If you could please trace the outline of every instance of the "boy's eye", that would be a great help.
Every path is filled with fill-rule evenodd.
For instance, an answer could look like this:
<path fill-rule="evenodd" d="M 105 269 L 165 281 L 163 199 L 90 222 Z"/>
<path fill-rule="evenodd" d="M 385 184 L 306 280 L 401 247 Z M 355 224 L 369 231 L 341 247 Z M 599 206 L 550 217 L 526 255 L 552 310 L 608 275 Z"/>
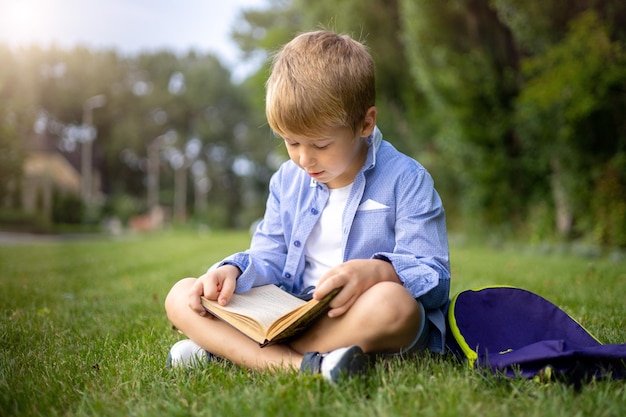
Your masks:
<path fill-rule="evenodd" d="M 322 140 L 316 143 L 313 143 L 313 147 L 316 149 L 325 149 L 329 147 L 334 142 L 327 140 Z"/>
<path fill-rule="evenodd" d="M 314 143 L 309 144 L 311 145 L 306 145 L 313 147 L 313 148 L 318 150 L 322 150 L 326 149 L 330 147 L 331 143 L 327 143 L 319 145 Z M 286 146 L 291 148 L 296 147 L 297 147 L 301 144 L 298 142 L 292 142 L 285 140 L 284 141 Z"/>

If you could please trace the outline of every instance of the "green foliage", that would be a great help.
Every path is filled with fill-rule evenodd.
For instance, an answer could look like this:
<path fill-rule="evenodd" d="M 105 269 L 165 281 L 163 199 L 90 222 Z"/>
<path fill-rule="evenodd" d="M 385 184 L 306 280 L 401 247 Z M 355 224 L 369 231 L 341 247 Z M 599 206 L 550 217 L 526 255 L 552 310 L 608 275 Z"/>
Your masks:
<path fill-rule="evenodd" d="M 80 196 L 70 193 L 63 193 L 55 192 L 53 195 L 52 220 L 55 223 L 79 224 L 83 221 L 83 217 L 85 212 L 85 208 Z"/>
<path fill-rule="evenodd" d="M 622 152 L 614 156 L 606 165 L 597 177 L 594 189 L 592 190 L 593 198 L 591 205 L 591 215 L 589 220 L 595 241 L 606 246 L 626 247 L 626 153 Z"/>
<path fill-rule="evenodd" d="M 619 1 L 607 1 L 585 0 L 580 1 L 562 0 L 490 0 L 491 4 L 497 10 L 499 15 L 515 35 L 516 41 L 520 49 L 531 55 L 543 53 L 546 49 L 559 42 L 568 30 L 569 22 L 579 14 L 597 5 L 609 9 L 618 6 Z"/>
<path fill-rule="evenodd" d="M 89 98 L 101 94 L 106 97 L 106 104 L 92 110 L 91 114 L 98 136 L 94 143 L 93 166 L 101 175 L 103 192 L 112 198 L 122 195 L 146 196 L 147 148 L 158 138 L 169 136 L 158 151 L 161 195 L 174 195 L 173 154 L 186 155 L 187 146 L 193 139 L 200 142 L 199 153 L 185 160 L 186 172 L 187 202 L 191 207 L 194 202 L 194 178 L 190 168 L 193 162 L 201 159 L 207 168 L 203 174 L 213 186 L 211 192 L 220 195 L 233 190 L 228 199 L 213 198 L 213 204 L 224 205 L 227 216 L 225 227 L 235 224 L 242 205 L 238 174 L 231 169 L 236 158 L 244 158 L 259 172 L 267 172 L 265 159 L 272 144 L 265 140 L 257 140 L 267 132 L 255 128 L 262 116 L 255 115 L 243 90 L 234 85 L 229 71 L 214 56 L 191 53 L 181 56 L 165 51 L 141 54 L 133 57 L 123 57 L 112 51 L 94 51 L 83 48 L 69 50 L 32 48 L 16 50 L 0 47 L 0 54 L 3 64 L 0 71 L 0 190 L 4 204 L 17 207 L 20 199 L 15 197 L 21 177 L 23 155 L 30 151 L 30 139 L 37 120 L 37 133 L 46 139 L 47 150 L 60 148 L 68 159 L 79 166 L 81 141 L 67 133 L 85 122 L 84 105 Z M 171 199 L 159 202 L 166 207 L 174 204 Z M 89 213 L 89 221 L 98 221 Z M 253 189 L 254 197 L 260 194 Z"/>
<path fill-rule="evenodd" d="M 145 203 L 127 194 L 117 194 L 109 198 L 102 209 L 104 218 L 118 218 L 123 224 L 127 224 L 128 220 L 133 216 L 141 213 L 145 213 L 148 210 Z"/>
<path fill-rule="evenodd" d="M 564 130 L 557 131 L 556 137 L 568 142 L 575 133 L 571 130 L 579 121 L 588 117 L 600 108 L 612 89 L 622 84 L 626 77 L 624 67 L 626 63 L 626 55 L 621 44 L 612 41 L 606 28 L 594 12 L 586 12 L 572 22 L 570 31 L 563 41 L 546 49 L 545 53 L 527 58 L 522 65 L 523 73 L 528 80 L 519 99 L 522 109 L 521 114 L 525 115 L 524 106 L 529 106 L 536 111 L 524 119 L 531 119 L 539 115 L 555 116 L 563 125 Z"/>
<path fill-rule="evenodd" d="M 535 55 L 524 60 L 522 67 L 526 83 L 517 101 L 518 131 L 528 148 L 532 148 L 537 155 L 537 166 L 552 177 L 552 192 L 558 209 L 569 214 L 579 231 L 586 230 L 595 234 L 605 220 L 604 213 L 592 209 L 598 199 L 607 204 L 607 198 L 612 201 L 608 206 L 618 208 L 626 204 L 623 194 L 618 192 L 609 192 L 610 198 L 603 186 L 593 187 L 597 183 L 604 183 L 607 164 L 626 147 L 626 132 L 617 109 L 624 105 L 626 78 L 626 55 L 622 44 L 612 40 L 608 29 L 595 12 L 590 11 L 581 15 L 571 22 L 570 29 L 561 42 L 546 48 L 544 53 Z M 620 239 L 599 239 L 606 244 L 616 244 Z M 566 228 L 560 231 L 564 236 L 572 232 Z"/>
<path fill-rule="evenodd" d="M 474 218 L 493 225 L 507 224 L 517 218 L 525 186 L 521 181 L 520 145 L 513 129 L 512 120 L 513 101 L 518 91 L 516 74 L 518 62 L 510 33 L 487 3 L 459 1 L 446 3 L 424 0 L 422 1 L 401 1 L 405 44 L 414 81 L 425 94 L 431 107 L 427 116 L 435 127 L 436 144 L 447 167 L 453 172 L 463 190 L 464 205 Z"/>
<path fill-rule="evenodd" d="M 15 195 L 18 187 L 18 183 L 21 177 L 24 155 L 19 143 L 19 138 L 28 131 L 26 127 L 30 119 L 29 109 L 27 103 L 30 98 L 28 88 L 20 89 L 20 86 L 27 87 L 19 82 L 19 74 L 23 69 L 7 47 L 0 45 L 0 87 L 0 205 L 10 205 L 16 197 Z"/>
<path fill-rule="evenodd" d="M 183 336 L 172 330 L 164 314 L 163 300 L 171 285 L 181 277 L 198 275 L 218 259 L 248 246 L 248 233 L 203 233 L 181 231 L 119 239 L 64 241 L 0 247 L 0 297 L 3 307 L 0 317 L 0 408 L 2 416 L 121 416 L 183 415 L 188 416 L 418 416 L 531 416 L 596 415 L 610 417 L 623 415 L 626 396 L 625 381 L 594 381 L 577 393 L 570 387 L 554 381 L 543 383 L 521 380 L 504 380 L 471 370 L 451 358 L 426 355 L 413 359 L 378 364 L 365 378 L 342 382 L 334 387 L 317 377 L 293 372 L 254 372 L 225 363 L 214 363 L 190 370 L 167 371 L 164 366 L 168 348 Z M 526 248 L 490 249 L 483 247 L 452 245 L 453 272 L 452 292 L 494 283 L 516 285 L 533 290 L 558 304 L 605 343 L 623 343 L 626 339 L 623 295 L 626 290 L 626 265 L 601 258 L 585 259 L 570 255 L 540 255 Z"/>
<path fill-rule="evenodd" d="M 52 229 L 50 222 L 44 215 L 35 213 L 28 213 L 20 210 L 12 209 L 0 209 L 0 230 L 5 231 L 25 233 L 49 233 Z"/>
<path fill-rule="evenodd" d="M 625 105 L 624 21 L 626 12 L 623 2 L 580 1 L 573 4 L 564 0 L 542 1 L 523 1 L 511 0 L 438 2 L 421 0 L 400 2 L 403 19 L 403 34 L 413 79 L 430 103 L 432 111 L 424 116 L 433 127 L 439 157 L 456 176 L 457 204 L 465 210 L 466 230 L 472 230 L 477 222 L 511 232 L 528 232 L 533 239 L 551 232 L 565 239 L 598 236 L 597 228 L 603 229 L 600 213 L 593 210 L 590 203 L 601 196 L 595 194 L 609 160 L 624 151 L 626 135 L 620 111 Z M 611 192 L 612 205 L 617 213 L 623 203 L 619 193 Z M 553 219 L 554 228 L 545 223 L 546 214 Z M 543 213 L 539 224 L 533 224 L 538 213 Z M 604 244 L 620 240 L 602 238 Z"/>
<path fill-rule="evenodd" d="M 9 117 L 2 117 L 2 110 L 0 107 L 0 197 L 0 205 L 5 204 L 10 205 L 18 198 L 15 194 L 17 190 L 17 184 L 21 178 L 23 159 L 24 161 L 23 152 L 17 144 L 14 131 L 9 123 L 2 123 L 3 118 L 5 120 Z"/>
<path fill-rule="evenodd" d="M 181 155 L 192 138 L 201 141 L 200 159 L 204 161 L 211 187 L 203 197 L 206 204 L 194 204 L 195 178 L 187 173 L 185 189 L 188 216 L 217 228 L 241 226 L 262 214 L 269 177 L 286 154 L 269 130 L 264 117 L 264 84 L 268 75 L 268 57 L 297 33 L 323 27 L 349 34 L 367 44 L 377 64 L 379 124 L 386 136 L 400 150 L 419 159 L 433 174 L 453 226 L 485 235 L 485 230 L 521 234 L 530 239 L 584 239 L 605 245 L 624 246 L 622 175 L 626 138 L 623 110 L 626 106 L 626 2 L 619 0 L 454 0 L 333 1 L 271 0 L 262 8 L 244 10 L 232 33 L 245 61 L 262 63 L 258 72 L 240 83 L 233 83 L 230 72 L 214 56 L 195 53 L 177 55 L 165 50 L 124 57 L 113 51 L 32 47 L 15 51 L 0 45 L 0 192 L 0 205 L 18 207 L 24 141 L 32 134 L 34 124 L 45 120 L 47 138 L 64 149 L 77 166 L 80 148 L 68 149 L 63 128 L 81 125 L 85 100 L 100 93 L 107 96 L 107 105 L 92 112 L 98 138 L 94 144 L 94 164 L 101 174 L 105 194 L 113 200 L 128 198 L 136 202 L 139 212 L 147 209 L 147 149 L 159 138 L 176 138 L 160 152 L 158 203 L 169 209 L 173 205 L 175 185 L 171 154 Z M 244 176 L 232 167 L 243 160 L 252 168 Z M 101 213 L 109 214 L 119 201 L 108 201 Z M 122 217 L 129 217 L 129 208 L 119 207 Z M 84 217 L 96 221 L 91 211 Z"/>

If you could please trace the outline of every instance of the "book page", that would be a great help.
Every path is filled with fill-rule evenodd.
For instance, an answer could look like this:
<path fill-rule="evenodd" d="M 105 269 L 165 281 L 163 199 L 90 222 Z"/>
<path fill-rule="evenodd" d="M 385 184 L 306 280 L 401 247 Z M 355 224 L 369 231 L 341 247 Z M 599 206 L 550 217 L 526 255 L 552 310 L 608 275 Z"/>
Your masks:
<path fill-rule="evenodd" d="M 301 333 L 312 325 L 322 315 L 328 310 L 330 302 L 341 289 L 337 288 L 327 295 L 321 300 L 312 299 L 304 305 L 283 317 L 272 325 L 267 332 L 269 341 L 262 346 L 283 342 Z"/>
<path fill-rule="evenodd" d="M 208 302 L 220 309 L 239 314 L 252 317 L 262 325 L 266 329 L 277 319 L 288 312 L 307 303 L 306 302 L 282 290 L 274 285 L 263 285 L 265 286 L 255 287 L 244 293 L 234 294 L 227 306 L 221 306 L 215 301 L 208 300 Z"/>

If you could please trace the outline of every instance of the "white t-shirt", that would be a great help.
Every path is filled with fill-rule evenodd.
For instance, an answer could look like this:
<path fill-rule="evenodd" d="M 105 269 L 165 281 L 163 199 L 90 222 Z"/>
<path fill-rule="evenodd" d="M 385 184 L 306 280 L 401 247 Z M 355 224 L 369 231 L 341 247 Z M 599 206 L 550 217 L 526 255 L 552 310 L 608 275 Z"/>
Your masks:
<path fill-rule="evenodd" d="M 352 188 L 352 184 L 341 188 L 329 189 L 329 198 L 305 245 L 304 255 L 306 264 L 304 272 L 304 282 L 303 289 L 312 286 L 316 286 L 320 278 L 329 270 L 333 267 L 343 262 L 342 237 L 342 217 L 350 192 Z"/>

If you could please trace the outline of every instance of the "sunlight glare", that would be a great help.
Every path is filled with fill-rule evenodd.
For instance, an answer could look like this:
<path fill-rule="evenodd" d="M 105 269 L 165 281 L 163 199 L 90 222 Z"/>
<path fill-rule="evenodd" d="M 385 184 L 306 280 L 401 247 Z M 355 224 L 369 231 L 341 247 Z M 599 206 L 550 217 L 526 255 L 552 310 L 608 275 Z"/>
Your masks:
<path fill-rule="evenodd" d="M 10 1 L 4 2 L 0 8 L 0 24 L 4 26 L 5 35 L 11 43 L 20 44 L 33 43 L 37 41 L 39 35 L 46 30 L 46 14 L 45 10 L 46 2 L 39 0 L 22 0 L 20 1 Z M 53 16 L 48 16 L 49 20 Z"/>

